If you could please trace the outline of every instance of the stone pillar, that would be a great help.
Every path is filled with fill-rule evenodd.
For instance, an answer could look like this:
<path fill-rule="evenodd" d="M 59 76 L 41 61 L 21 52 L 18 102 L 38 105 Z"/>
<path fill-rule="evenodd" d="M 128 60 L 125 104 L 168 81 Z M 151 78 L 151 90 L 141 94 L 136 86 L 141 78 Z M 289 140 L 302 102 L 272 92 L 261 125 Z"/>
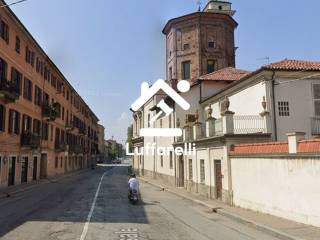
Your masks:
<path fill-rule="evenodd" d="M 305 139 L 305 137 L 306 133 L 302 132 L 295 132 L 293 133 L 289 133 L 287 134 L 288 138 L 289 153 L 292 154 L 297 154 L 298 152 L 298 147 L 299 141 Z"/>
<path fill-rule="evenodd" d="M 221 113 L 222 118 L 222 122 L 223 134 L 233 134 L 234 132 L 234 122 L 233 115 L 234 117 L 234 112 L 229 111 L 225 111 L 227 112 Z"/>
<path fill-rule="evenodd" d="M 211 117 L 207 119 L 206 122 L 206 137 L 211 137 L 215 135 L 215 121 L 216 119 L 212 117 Z"/>

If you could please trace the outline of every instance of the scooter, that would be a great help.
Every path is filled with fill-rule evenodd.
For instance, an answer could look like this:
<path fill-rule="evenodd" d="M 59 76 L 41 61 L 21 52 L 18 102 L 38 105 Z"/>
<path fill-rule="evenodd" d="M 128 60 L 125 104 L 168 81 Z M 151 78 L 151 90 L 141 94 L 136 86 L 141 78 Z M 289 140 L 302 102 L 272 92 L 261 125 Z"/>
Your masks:
<path fill-rule="evenodd" d="M 128 197 L 131 203 L 133 204 L 137 204 L 139 200 L 138 192 L 136 190 L 132 190 L 129 192 L 129 196 Z"/>

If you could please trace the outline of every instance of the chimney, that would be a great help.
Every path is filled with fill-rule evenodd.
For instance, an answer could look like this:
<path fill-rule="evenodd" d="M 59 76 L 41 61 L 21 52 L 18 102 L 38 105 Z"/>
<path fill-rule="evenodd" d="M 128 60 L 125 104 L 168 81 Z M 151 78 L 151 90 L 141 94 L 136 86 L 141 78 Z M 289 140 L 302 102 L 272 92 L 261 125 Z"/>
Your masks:
<path fill-rule="evenodd" d="M 298 152 L 298 145 L 299 141 L 305 139 L 305 137 L 306 133 L 302 132 L 292 132 L 294 133 L 289 133 L 287 134 L 288 138 L 289 154 L 297 154 Z"/>

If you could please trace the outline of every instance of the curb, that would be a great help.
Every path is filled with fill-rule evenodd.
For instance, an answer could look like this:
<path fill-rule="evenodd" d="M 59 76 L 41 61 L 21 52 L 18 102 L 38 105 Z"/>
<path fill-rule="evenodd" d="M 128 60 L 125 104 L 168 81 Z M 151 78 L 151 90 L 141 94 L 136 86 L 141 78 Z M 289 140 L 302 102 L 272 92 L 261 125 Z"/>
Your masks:
<path fill-rule="evenodd" d="M 283 240 L 304 240 L 304 239 L 290 235 L 281 231 L 275 229 L 262 224 L 257 223 L 248 219 L 242 217 L 236 214 L 232 213 L 229 212 L 224 209 L 219 207 L 215 207 L 204 202 L 200 200 L 195 199 L 176 192 L 176 191 L 170 189 L 164 185 L 162 186 L 155 183 L 153 183 L 146 179 L 139 177 L 142 181 L 146 183 L 155 187 L 157 187 L 164 191 L 166 191 L 175 195 L 191 201 L 195 203 L 203 206 L 222 216 L 229 218 L 243 224 L 253 227 L 258 230 Z"/>
<path fill-rule="evenodd" d="M 87 170 L 78 171 L 56 177 L 38 180 L 25 185 L 25 187 L 22 185 L 18 185 L 18 189 L 11 191 L 8 189 L 10 191 L 5 191 L 0 192 L 0 199 L 3 199 L 8 198 L 15 194 L 25 192 L 34 188 L 40 185 L 48 184 L 50 183 L 54 183 L 58 182 L 63 179 L 81 174 L 89 171 L 89 169 L 85 169 Z"/>

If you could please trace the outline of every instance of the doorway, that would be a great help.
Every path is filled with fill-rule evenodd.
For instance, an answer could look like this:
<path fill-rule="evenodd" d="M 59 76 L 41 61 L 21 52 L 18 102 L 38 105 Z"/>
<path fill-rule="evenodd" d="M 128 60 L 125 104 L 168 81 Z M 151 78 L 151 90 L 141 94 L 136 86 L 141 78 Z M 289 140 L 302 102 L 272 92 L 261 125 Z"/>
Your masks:
<path fill-rule="evenodd" d="M 179 156 L 179 161 L 178 176 L 178 187 L 184 187 L 184 161 L 183 156 Z"/>
<path fill-rule="evenodd" d="M 221 164 L 221 160 L 216 160 L 214 161 L 215 173 L 215 178 L 216 194 L 216 198 L 221 200 L 222 198 L 222 173 Z"/>
<path fill-rule="evenodd" d="M 15 175 L 16 161 L 16 157 L 9 157 L 8 163 L 9 167 L 8 178 L 8 186 L 11 186 L 15 184 Z"/>
<path fill-rule="evenodd" d="M 28 181 L 28 157 L 22 157 L 21 162 L 21 183 L 27 183 Z"/>
<path fill-rule="evenodd" d="M 40 165 L 40 179 L 43 179 L 47 178 L 47 154 L 41 154 Z"/>
<path fill-rule="evenodd" d="M 33 158 L 33 179 L 34 181 L 37 180 L 37 172 L 38 168 L 37 170 L 38 166 L 38 158 L 39 157 L 35 156 Z"/>

